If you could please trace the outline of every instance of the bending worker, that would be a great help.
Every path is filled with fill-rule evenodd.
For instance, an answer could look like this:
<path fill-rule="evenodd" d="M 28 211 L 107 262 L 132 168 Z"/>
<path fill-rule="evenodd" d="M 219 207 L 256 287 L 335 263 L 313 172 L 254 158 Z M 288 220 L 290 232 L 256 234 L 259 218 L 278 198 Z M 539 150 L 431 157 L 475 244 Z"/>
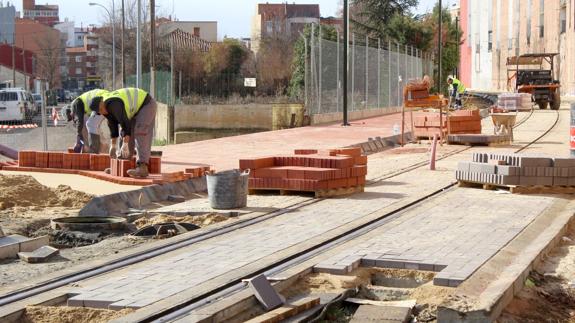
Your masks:
<path fill-rule="evenodd" d="M 94 138 L 90 138 L 86 125 L 86 121 L 92 112 L 98 111 L 99 101 L 108 91 L 100 89 L 95 89 L 84 93 L 75 99 L 72 103 L 74 114 L 77 118 L 77 137 L 76 144 L 74 147 L 74 151 L 78 153 L 82 152 L 82 148 L 87 140 L 95 141 Z M 95 153 L 99 153 L 99 141 L 97 142 L 90 143 L 90 152 Z"/>
<path fill-rule="evenodd" d="M 466 89 L 463 83 L 455 77 L 451 75 L 449 75 L 447 80 L 448 86 L 449 84 L 449 89 L 452 100 L 454 100 L 455 104 L 455 109 L 461 109 L 462 107 L 462 96 L 464 93 Z"/>
<path fill-rule="evenodd" d="M 110 155 L 113 159 L 117 156 L 124 159 L 131 159 L 135 149 L 137 160 L 137 165 L 135 169 L 128 170 L 128 176 L 135 178 L 144 178 L 148 176 L 148 168 L 151 151 L 153 129 L 157 107 L 156 102 L 146 91 L 136 88 L 122 88 L 104 95 L 99 104 L 99 113 L 107 119 L 111 137 Z M 117 139 L 120 135 L 118 126 L 121 126 L 123 132 L 122 145 L 120 151 L 117 151 Z"/>

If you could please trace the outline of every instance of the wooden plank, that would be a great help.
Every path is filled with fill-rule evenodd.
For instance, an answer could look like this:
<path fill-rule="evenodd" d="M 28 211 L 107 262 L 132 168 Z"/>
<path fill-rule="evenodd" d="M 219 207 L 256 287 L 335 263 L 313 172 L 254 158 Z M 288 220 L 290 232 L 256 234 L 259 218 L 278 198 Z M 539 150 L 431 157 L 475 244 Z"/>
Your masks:
<path fill-rule="evenodd" d="M 281 307 L 248 320 L 246 323 L 276 323 L 294 316 L 311 308 L 320 304 L 320 299 L 318 298 L 307 297 Z"/>

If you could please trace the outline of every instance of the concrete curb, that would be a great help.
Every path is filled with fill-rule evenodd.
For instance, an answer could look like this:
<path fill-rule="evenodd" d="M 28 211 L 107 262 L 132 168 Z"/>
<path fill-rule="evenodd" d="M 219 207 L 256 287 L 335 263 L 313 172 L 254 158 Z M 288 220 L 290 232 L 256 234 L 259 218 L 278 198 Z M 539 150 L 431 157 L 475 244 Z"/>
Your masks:
<path fill-rule="evenodd" d="M 207 189 L 205 177 L 199 177 L 180 182 L 158 185 L 152 185 L 136 190 L 95 197 L 79 212 L 79 216 L 118 216 L 125 212 L 131 208 L 140 208 L 144 205 L 155 202 L 167 200 L 169 195 L 180 195 L 186 197 L 191 197 L 194 193 L 205 192 Z"/>
<path fill-rule="evenodd" d="M 522 289 L 530 272 L 540 264 L 544 256 L 559 244 L 563 236 L 574 221 L 573 212 L 575 203 L 567 200 L 560 200 L 534 221 L 519 235 L 485 264 L 456 290 L 454 297 L 438 307 L 438 322 L 494 322 L 500 315 L 504 309 Z"/>

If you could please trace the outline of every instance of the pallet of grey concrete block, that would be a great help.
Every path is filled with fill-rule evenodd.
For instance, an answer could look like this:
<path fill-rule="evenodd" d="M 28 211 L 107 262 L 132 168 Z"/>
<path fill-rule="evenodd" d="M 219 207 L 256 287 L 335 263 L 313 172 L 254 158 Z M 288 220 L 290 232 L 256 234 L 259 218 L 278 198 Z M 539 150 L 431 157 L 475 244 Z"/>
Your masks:
<path fill-rule="evenodd" d="M 497 187 L 506 188 L 515 193 L 532 193 L 539 192 L 546 193 L 569 194 L 573 193 L 571 187 L 575 187 L 575 159 L 565 158 L 551 158 L 544 156 L 513 154 L 487 153 L 473 153 L 472 162 L 461 161 L 456 171 L 456 179 L 460 182 L 460 186 L 475 186 L 482 185 L 486 189 L 492 189 Z M 538 190 L 524 188 L 538 187 Z"/>
<path fill-rule="evenodd" d="M 527 93 L 503 93 L 498 96 L 497 104 L 498 108 L 500 108 L 509 111 L 530 111 L 533 106 L 531 99 L 531 95 Z"/>
<path fill-rule="evenodd" d="M 497 135 L 475 134 L 454 134 L 448 136 L 448 143 L 453 144 L 467 145 L 474 146 L 476 145 L 489 146 L 505 144 L 510 144 L 511 140 L 510 136 L 504 135 Z"/>

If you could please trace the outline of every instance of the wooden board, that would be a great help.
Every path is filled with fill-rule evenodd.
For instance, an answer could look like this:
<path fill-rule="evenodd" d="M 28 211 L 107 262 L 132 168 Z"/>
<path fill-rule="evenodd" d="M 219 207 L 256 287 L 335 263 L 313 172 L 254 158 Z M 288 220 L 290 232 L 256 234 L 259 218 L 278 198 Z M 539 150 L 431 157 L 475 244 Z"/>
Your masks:
<path fill-rule="evenodd" d="M 364 191 L 364 187 L 365 186 L 362 185 L 358 186 L 352 187 L 333 189 L 316 191 L 315 193 L 315 197 L 318 198 L 332 197 L 348 195 L 365 192 Z"/>
<path fill-rule="evenodd" d="M 477 188 L 481 188 L 487 190 L 491 190 L 502 189 L 507 190 L 514 194 L 575 194 L 575 186 L 526 186 L 504 185 L 500 185 L 481 183 L 461 181 L 458 181 L 458 187 Z"/>
<path fill-rule="evenodd" d="M 248 195 L 268 194 L 273 193 L 281 195 L 304 195 L 308 196 L 313 194 L 315 198 L 323 198 L 341 196 L 364 192 L 364 185 L 349 187 L 333 189 L 314 191 L 291 190 L 285 189 L 248 189 Z"/>
<path fill-rule="evenodd" d="M 311 308 L 320 304 L 320 299 L 318 298 L 307 297 L 283 306 L 274 310 L 268 312 L 246 321 L 250 323 L 271 323 L 280 322 L 283 320 L 290 318 Z"/>

